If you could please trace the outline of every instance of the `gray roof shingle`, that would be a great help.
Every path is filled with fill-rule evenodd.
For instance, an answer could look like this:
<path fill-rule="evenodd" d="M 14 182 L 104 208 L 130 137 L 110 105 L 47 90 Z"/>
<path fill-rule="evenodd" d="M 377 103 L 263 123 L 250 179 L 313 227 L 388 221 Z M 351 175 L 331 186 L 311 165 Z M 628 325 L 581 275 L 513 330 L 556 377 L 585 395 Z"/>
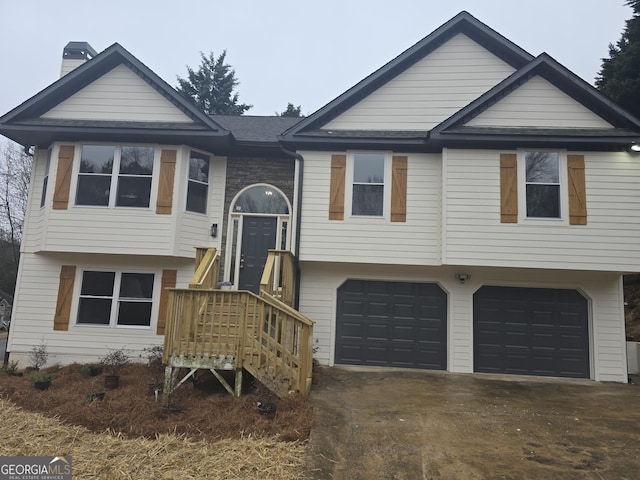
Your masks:
<path fill-rule="evenodd" d="M 273 116 L 258 116 L 244 115 L 240 116 L 228 115 L 211 115 L 212 120 L 227 130 L 231 132 L 237 141 L 242 142 L 278 142 L 278 136 L 302 120 L 302 118 Z"/>

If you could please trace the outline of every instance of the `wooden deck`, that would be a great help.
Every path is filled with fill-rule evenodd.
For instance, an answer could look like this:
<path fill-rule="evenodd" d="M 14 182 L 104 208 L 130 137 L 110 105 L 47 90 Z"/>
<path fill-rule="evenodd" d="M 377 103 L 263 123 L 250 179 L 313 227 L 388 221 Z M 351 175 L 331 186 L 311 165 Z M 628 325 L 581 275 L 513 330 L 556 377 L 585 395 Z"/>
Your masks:
<path fill-rule="evenodd" d="M 313 322 L 289 305 L 293 300 L 293 264 L 290 252 L 270 251 L 260 296 L 248 291 L 232 291 L 201 287 L 201 285 L 212 285 L 212 278 L 217 278 L 217 253 L 210 251 L 199 255 L 202 260 L 188 289 L 170 289 L 163 360 L 167 368 L 165 383 L 165 402 L 176 387 L 201 369 L 210 370 L 225 386 L 230 393 L 239 395 L 243 368 L 280 397 L 294 392 L 306 397 L 311 385 Z M 234 370 L 236 374 L 235 389 L 226 383 L 216 370 Z M 190 370 L 182 380 L 178 380 L 178 371 L 182 367 Z"/>

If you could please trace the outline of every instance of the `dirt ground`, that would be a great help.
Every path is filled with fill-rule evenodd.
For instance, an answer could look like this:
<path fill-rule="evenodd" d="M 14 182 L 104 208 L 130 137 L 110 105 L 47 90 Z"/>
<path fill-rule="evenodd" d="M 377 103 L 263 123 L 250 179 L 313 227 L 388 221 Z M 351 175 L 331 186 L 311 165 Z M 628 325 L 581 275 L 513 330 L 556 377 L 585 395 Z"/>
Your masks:
<path fill-rule="evenodd" d="M 334 367 L 324 369 L 322 381 L 312 390 L 311 400 L 316 412 L 316 422 L 310 438 L 308 460 L 310 477 L 316 480 L 428 479 L 507 480 L 638 479 L 640 470 L 640 384 L 604 384 L 593 381 L 455 374 L 440 372 Z"/>
<path fill-rule="evenodd" d="M 234 398 L 225 391 L 209 372 L 195 384 L 190 381 L 181 386 L 173 398 L 173 405 L 180 407 L 178 412 L 167 412 L 149 391 L 148 383 L 153 380 L 147 366 L 140 364 L 127 365 L 122 371 L 119 388 L 112 390 L 104 390 L 102 377 L 90 377 L 81 371 L 81 365 L 74 364 L 69 366 L 45 368 L 42 373 L 52 373 L 54 377 L 51 388 L 44 391 L 36 390 L 31 383 L 28 372 L 21 377 L 0 375 L 0 397 L 7 399 L 26 411 L 39 412 L 51 417 L 58 417 L 66 424 L 83 426 L 94 432 L 103 432 L 108 429 L 130 438 L 142 437 L 152 439 L 161 434 L 172 433 L 193 440 L 205 440 L 236 439 L 250 436 L 259 438 L 276 437 L 281 441 L 300 441 L 308 438 L 312 422 L 312 406 L 308 403 L 292 397 L 280 400 L 258 393 L 248 381 L 245 389 L 248 393 L 239 398 Z M 274 415 L 264 415 L 258 412 L 256 404 L 259 398 L 275 403 L 277 409 Z M 101 401 L 85 402 L 86 393 L 105 391 L 105 398 Z"/>

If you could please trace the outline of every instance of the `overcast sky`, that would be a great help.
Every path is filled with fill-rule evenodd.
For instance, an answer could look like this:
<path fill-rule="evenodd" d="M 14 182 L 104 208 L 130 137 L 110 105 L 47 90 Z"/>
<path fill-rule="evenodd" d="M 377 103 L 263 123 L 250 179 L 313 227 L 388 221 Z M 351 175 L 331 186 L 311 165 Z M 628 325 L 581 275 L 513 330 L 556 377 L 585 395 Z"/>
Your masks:
<path fill-rule="evenodd" d="M 288 102 L 301 105 L 303 114 L 310 114 L 395 57 L 464 9 L 533 55 L 546 52 L 592 85 L 601 65 L 601 59 L 608 56 L 608 45 L 617 41 L 633 11 L 620 0 L 227 0 L 154 1 L 140 0 L 0 0 L 0 116 L 58 79 L 63 46 L 69 41 L 87 41 L 98 53 L 116 41 L 171 85 L 176 86 L 176 76 L 186 77 L 186 65 L 197 67 L 200 62 L 199 51 L 218 54 L 227 49 L 227 62 L 237 71 L 239 101 L 254 105 L 246 114 L 271 115 L 284 110 Z"/>

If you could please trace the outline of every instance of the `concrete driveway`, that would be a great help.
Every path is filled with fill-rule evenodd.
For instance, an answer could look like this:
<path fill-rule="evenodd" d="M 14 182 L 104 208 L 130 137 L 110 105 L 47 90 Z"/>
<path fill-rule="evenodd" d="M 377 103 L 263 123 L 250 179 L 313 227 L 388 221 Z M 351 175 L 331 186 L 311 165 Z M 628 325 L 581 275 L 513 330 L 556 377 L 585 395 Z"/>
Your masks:
<path fill-rule="evenodd" d="M 315 410 L 315 423 L 310 440 L 307 477 L 318 480 L 435 479 L 559 479 L 640 479 L 640 384 L 605 384 L 592 381 L 456 374 L 440 372 L 335 367 L 321 369 L 310 398 Z"/>

